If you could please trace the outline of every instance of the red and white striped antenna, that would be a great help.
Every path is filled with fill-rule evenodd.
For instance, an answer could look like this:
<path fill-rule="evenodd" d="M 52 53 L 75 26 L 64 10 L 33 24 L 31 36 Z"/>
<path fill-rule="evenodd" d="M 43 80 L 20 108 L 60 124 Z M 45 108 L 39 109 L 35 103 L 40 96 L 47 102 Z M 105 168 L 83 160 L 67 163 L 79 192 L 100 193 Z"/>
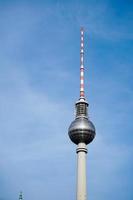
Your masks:
<path fill-rule="evenodd" d="M 84 29 L 85 28 L 81 27 L 80 32 L 81 41 L 80 46 L 80 99 L 85 99 L 84 88 Z"/>

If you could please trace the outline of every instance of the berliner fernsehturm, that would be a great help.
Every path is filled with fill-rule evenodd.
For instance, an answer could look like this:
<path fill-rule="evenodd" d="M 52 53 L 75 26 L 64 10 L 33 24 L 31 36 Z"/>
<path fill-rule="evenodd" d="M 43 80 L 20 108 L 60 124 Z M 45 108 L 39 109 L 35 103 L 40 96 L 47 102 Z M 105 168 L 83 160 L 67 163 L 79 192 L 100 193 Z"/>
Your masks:
<path fill-rule="evenodd" d="M 86 176 L 86 162 L 87 146 L 94 138 L 96 133 L 95 128 L 93 124 L 90 120 L 88 116 L 88 103 L 86 100 L 84 90 L 84 30 L 82 27 L 80 31 L 81 36 L 80 56 L 80 95 L 79 100 L 75 103 L 76 113 L 75 119 L 71 124 L 68 131 L 69 136 L 72 142 L 74 142 L 77 146 L 77 151 L 76 149 L 77 155 L 77 160 L 78 158 L 77 167 L 77 195 L 76 200 L 87 200 L 87 195 Z"/>

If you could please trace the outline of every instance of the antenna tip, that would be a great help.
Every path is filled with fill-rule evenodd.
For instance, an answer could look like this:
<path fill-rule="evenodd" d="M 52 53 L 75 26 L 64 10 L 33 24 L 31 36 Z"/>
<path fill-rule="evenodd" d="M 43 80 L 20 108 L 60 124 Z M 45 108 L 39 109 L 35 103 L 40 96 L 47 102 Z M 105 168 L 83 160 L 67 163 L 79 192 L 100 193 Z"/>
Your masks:
<path fill-rule="evenodd" d="M 80 31 L 84 31 L 84 27 L 82 26 L 81 25 Z"/>

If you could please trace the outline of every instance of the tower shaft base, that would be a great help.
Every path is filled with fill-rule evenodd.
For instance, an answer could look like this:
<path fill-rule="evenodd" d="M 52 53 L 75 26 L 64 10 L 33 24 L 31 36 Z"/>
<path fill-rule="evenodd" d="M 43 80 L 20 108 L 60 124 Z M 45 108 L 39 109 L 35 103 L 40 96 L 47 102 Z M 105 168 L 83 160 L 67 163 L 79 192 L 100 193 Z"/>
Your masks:
<path fill-rule="evenodd" d="M 77 200 L 87 200 L 87 196 L 86 181 L 86 155 L 87 151 L 86 144 L 84 143 L 79 143 L 77 149 L 77 158 L 78 156 L 77 161 Z"/>

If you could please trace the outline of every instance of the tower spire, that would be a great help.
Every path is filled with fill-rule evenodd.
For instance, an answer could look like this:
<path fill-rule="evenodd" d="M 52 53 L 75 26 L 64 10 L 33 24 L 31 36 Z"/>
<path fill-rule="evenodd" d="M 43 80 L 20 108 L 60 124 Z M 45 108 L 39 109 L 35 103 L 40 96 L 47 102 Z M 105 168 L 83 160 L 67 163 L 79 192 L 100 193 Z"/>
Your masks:
<path fill-rule="evenodd" d="M 23 200 L 22 190 L 19 195 L 19 200 Z"/>
<path fill-rule="evenodd" d="M 85 28 L 81 27 L 80 32 L 80 99 L 85 99 L 84 88 L 84 29 Z"/>

